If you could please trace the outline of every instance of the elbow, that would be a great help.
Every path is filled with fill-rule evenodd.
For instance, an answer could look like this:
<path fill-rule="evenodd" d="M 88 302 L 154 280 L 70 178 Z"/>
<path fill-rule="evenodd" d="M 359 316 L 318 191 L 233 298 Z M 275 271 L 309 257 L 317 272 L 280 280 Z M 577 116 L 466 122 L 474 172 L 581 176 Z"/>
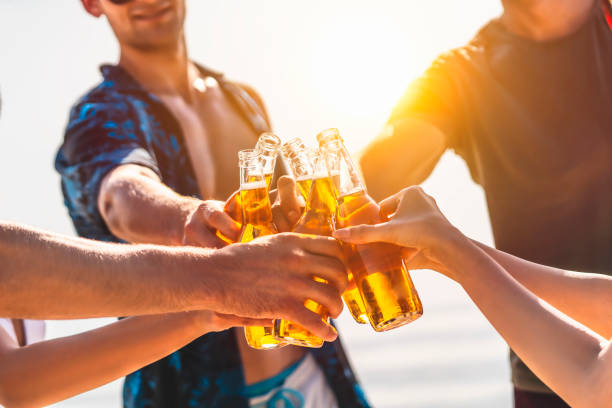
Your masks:
<path fill-rule="evenodd" d="M 120 178 L 110 177 L 112 173 L 103 180 L 100 189 L 97 204 L 100 213 L 108 229 L 116 236 L 127 241 L 131 241 L 132 231 L 134 227 L 132 219 L 129 209 L 130 203 L 130 192 L 132 188 L 130 181 Z"/>
<path fill-rule="evenodd" d="M 119 202 L 121 198 L 117 196 L 119 192 L 112 191 L 101 191 L 98 201 L 98 205 L 100 213 L 108 229 L 115 235 L 121 238 L 125 237 L 129 230 L 129 226 L 122 211 L 118 208 L 121 206 Z"/>
<path fill-rule="evenodd" d="M 612 381 L 612 361 L 610 352 L 612 349 L 612 344 L 607 341 L 602 344 L 596 359 L 594 358 L 588 373 L 584 376 L 584 380 L 580 391 L 576 393 L 577 401 L 572 406 L 588 408 L 612 408 Z"/>

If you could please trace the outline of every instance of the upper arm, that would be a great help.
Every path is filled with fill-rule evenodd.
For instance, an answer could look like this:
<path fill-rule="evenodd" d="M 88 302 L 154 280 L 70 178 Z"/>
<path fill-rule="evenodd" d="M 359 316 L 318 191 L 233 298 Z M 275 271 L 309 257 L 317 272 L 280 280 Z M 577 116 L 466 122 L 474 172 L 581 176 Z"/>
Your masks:
<path fill-rule="evenodd" d="M 418 118 L 403 118 L 387 125 L 376 139 L 368 145 L 360 157 L 360 164 L 369 193 L 376 199 L 380 200 L 393 194 L 408 186 L 421 183 L 432 171 L 446 147 L 445 135 L 437 128 L 431 124 Z"/>
<path fill-rule="evenodd" d="M 66 129 L 64 141 L 57 154 L 55 165 L 62 178 L 62 186 L 65 202 L 79 232 L 89 237 L 88 230 L 81 231 L 80 228 L 104 223 L 98 208 L 98 197 L 101 185 L 107 174 L 117 167 L 127 164 L 136 164 L 150 169 L 159 174 L 157 163 L 143 133 L 143 127 L 139 126 L 138 115 L 126 101 L 107 102 L 85 101 L 76 105 L 71 112 L 69 123 Z"/>
<path fill-rule="evenodd" d="M 443 152 L 450 147 L 457 147 L 462 128 L 458 96 L 452 76 L 452 54 L 439 57 L 426 72 L 409 86 L 394 108 L 383 131 L 362 153 L 360 163 L 369 192 L 378 200 L 398 191 L 407 186 L 421 183 L 432 171 Z"/>

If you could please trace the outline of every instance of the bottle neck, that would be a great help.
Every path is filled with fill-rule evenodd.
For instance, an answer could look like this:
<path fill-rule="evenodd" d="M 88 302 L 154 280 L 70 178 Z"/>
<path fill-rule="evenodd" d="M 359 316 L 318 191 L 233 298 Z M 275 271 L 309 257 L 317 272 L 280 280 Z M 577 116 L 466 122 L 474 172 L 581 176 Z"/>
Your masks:
<path fill-rule="evenodd" d="M 352 160 L 350 155 L 341 141 L 335 140 L 335 141 L 326 143 L 321 146 L 322 154 L 324 155 L 330 177 L 334 183 L 338 197 L 341 197 L 361 191 L 365 193 L 366 189 Z"/>

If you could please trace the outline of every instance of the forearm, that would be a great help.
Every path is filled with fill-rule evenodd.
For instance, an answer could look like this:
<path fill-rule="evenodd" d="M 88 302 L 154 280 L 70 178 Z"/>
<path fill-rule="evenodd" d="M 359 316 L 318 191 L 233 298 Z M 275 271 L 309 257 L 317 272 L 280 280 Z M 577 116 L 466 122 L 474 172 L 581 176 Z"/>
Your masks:
<path fill-rule="evenodd" d="M 185 222 L 190 213 L 198 206 L 200 201 L 194 198 L 179 195 L 163 184 L 151 170 L 134 165 L 120 166 L 107 175 L 101 184 L 98 206 L 103 217 L 108 227 L 115 235 L 124 240 L 133 243 L 149 243 L 167 245 L 181 245 L 184 233 Z"/>
<path fill-rule="evenodd" d="M 218 277 L 223 271 L 212 251 L 189 248 L 171 248 L 140 245 L 136 246 L 104 243 L 52 234 L 7 223 L 0 223 L 0 315 L 23 318 L 46 319 L 79 318 L 146 314 L 206 308 L 213 308 L 219 299 Z"/>
<path fill-rule="evenodd" d="M 573 406 L 586 407 L 594 394 L 591 381 L 598 362 L 598 357 L 606 343 L 605 339 L 584 326 L 568 317 L 537 297 L 522 286 L 486 253 L 468 240 L 457 240 L 443 257 L 444 263 L 451 266 L 460 283 L 486 317 L 512 348 L 541 379 Z"/>
<path fill-rule="evenodd" d="M 431 124 L 415 118 L 403 118 L 389 123 L 381 133 L 360 155 L 360 164 L 369 194 L 376 199 L 379 200 L 395 193 L 405 187 L 423 182 L 432 171 L 446 147 L 445 137 L 443 133 Z"/>
<path fill-rule="evenodd" d="M 0 356 L 0 404 L 12 407 L 24 407 L 48 405 L 99 386 L 126 375 L 141 367 L 154 362 L 192 341 L 206 331 L 200 312 L 189 312 L 171 315 L 163 315 L 129 318 L 95 330 L 72 336 L 38 343 L 25 347 L 6 350 Z"/>
<path fill-rule="evenodd" d="M 571 272 L 530 262 L 474 241 L 483 250 L 489 255 L 519 282 L 535 295 L 549 303 L 560 311 L 594 330 L 596 332 L 606 338 L 612 337 L 612 277 L 600 274 Z"/>

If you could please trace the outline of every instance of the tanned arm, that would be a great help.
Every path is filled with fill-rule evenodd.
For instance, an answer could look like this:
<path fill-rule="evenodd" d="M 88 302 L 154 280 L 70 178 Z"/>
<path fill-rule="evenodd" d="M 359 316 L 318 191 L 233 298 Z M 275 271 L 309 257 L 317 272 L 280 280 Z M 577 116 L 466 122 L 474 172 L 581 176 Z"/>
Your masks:
<path fill-rule="evenodd" d="M 222 330 L 235 325 L 250 324 L 261 321 L 236 318 L 203 311 L 161 315 L 133 317 L 81 334 L 37 343 L 21 348 L 0 327 L 0 405 L 10 407 L 39 407 L 54 403 L 102 385 L 124 376 L 173 352 L 208 331 Z"/>
<path fill-rule="evenodd" d="M 171 248 L 142 245 L 137 246 L 105 243 L 53 234 L 15 224 L 0 222 L 0 315 L 20 318 L 49 319 L 80 318 L 132 315 L 189 310 L 214 306 L 215 291 L 214 280 L 216 265 L 209 250 L 197 251 L 193 248 Z M 202 283 L 207 280 L 208 286 Z"/>
<path fill-rule="evenodd" d="M 109 229 L 119 238 L 132 243 L 149 243 L 167 245 L 189 244 L 204 247 L 220 247 L 225 245 L 216 235 L 217 230 L 233 240 L 238 239 L 239 227 L 223 210 L 224 203 L 212 200 L 203 201 L 190 197 L 181 196 L 163 184 L 155 172 L 143 166 L 130 164 L 120 166 L 108 173 L 102 181 L 98 198 L 98 208 Z"/>
<path fill-rule="evenodd" d="M 299 322 L 324 338 L 331 340 L 336 337 L 318 315 L 304 307 L 304 298 L 312 299 L 328 308 L 335 318 L 342 310 L 341 294 L 347 283 L 341 252 L 336 241 L 328 237 L 301 236 L 287 233 L 261 238 L 246 244 L 236 244 L 216 250 L 187 247 L 167 247 L 114 244 L 56 235 L 8 223 L 0 224 L 0 316 L 39 319 L 52 319 L 136 315 L 201 309 L 254 318 L 283 318 Z M 326 284 L 312 280 L 312 270 L 330 283 Z"/>
<path fill-rule="evenodd" d="M 530 262 L 487 246 L 478 242 L 473 242 L 489 255 L 519 282 L 535 295 L 549 303 L 560 311 L 585 325 L 606 338 L 612 338 L 612 277 L 600 274 L 571 272 Z"/>
<path fill-rule="evenodd" d="M 416 118 L 401 118 L 388 123 L 379 136 L 365 149 L 360 158 L 360 166 L 370 195 L 378 200 L 387 197 L 408 186 L 420 184 L 428 177 L 446 149 L 446 140 L 444 134 L 432 124 Z"/>
<path fill-rule="evenodd" d="M 492 258 L 466 238 L 453 244 L 440 259 L 454 270 L 461 285 L 490 322 L 522 360 L 552 389 L 574 408 L 609 408 L 612 400 L 612 349 L 610 341 L 555 308 L 529 291 L 510 275 Z M 574 293 L 570 292 L 564 295 L 571 298 Z M 592 311 L 598 314 L 599 306 Z M 555 286 L 554 278 L 549 282 Z"/>
<path fill-rule="evenodd" d="M 424 258 L 420 265 L 440 271 L 460 283 L 485 316 L 522 360 L 533 370 L 536 375 L 573 407 L 596 408 L 610 407 L 612 397 L 612 347 L 606 338 L 568 316 L 531 292 L 511 275 L 494 259 L 476 244 L 464 236 L 445 219 L 434 200 L 417 187 L 411 187 L 380 203 L 386 213 L 394 214 L 390 221 L 376 225 L 364 225 L 336 231 L 335 237 L 356 244 L 383 241 L 409 248 L 404 255 Z M 533 279 L 530 284 L 534 287 L 544 284 L 544 280 L 561 292 L 552 295 L 547 291 L 549 298 L 574 297 L 573 289 L 586 290 L 583 281 L 573 285 L 555 283 L 559 278 L 565 281 L 573 279 L 572 275 L 566 275 L 516 262 L 514 268 L 522 266 L 530 268 L 532 273 L 541 273 L 541 280 Z M 609 299 L 612 295 L 609 283 L 603 281 L 605 289 L 592 291 L 592 296 L 602 300 L 591 304 L 593 315 L 608 313 Z M 496 254 L 506 264 L 511 264 L 513 260 Z M 569 308 L 571 303 L 560 303 Z M 586 307 L 578 302 L 578 308 Z M 602 322 L 594 322 L 603 327 Z"/>

